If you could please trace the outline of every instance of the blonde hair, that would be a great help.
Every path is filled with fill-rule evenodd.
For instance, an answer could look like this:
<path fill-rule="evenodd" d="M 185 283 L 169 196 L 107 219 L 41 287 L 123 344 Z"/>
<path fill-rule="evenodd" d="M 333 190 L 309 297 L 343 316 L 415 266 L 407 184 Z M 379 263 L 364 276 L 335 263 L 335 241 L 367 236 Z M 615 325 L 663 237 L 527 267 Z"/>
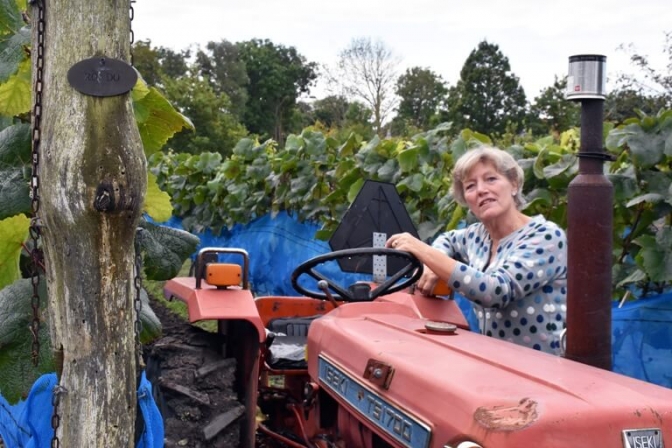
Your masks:
<path fill-rule="evenodd" d="M 482 146 L 469 150 L 459 158 L 455 164 L 452 175 L 452 193 L 454 198 L 461 206 L 467 206 L 465 199 L 463 181 L 477 163 L 491 163 L 499 173 L 507 178 L 512 184 L 517 186 L 514 199 L 517 208 L 519 209 L 525 204 L 525 200 L 522 194 L 522 190 L 524 182 L 524 174 L 522 168 L 510 154 L 498 148 L 486 146 Z"/>

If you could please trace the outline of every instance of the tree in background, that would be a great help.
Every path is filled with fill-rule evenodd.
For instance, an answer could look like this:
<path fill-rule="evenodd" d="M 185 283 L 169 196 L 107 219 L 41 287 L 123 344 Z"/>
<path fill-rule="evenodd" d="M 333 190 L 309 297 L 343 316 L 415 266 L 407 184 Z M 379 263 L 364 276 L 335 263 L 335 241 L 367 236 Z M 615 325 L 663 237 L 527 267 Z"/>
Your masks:
<path fill-rule="evenodd" d="M 512 73 L 508 59 L 499 49 L 497 45 L 482 41 L 466 60 L 460 73 L 460 79 L 455 86 L 449 89 L 447 119 L 452 122 L 458 128 L 468 128 L 487 135 L 499 135 L 505 132 L 509 123 L 514 126 L 516 131 L 522 130 L 525 116 L 526 100 L 524 89 L 520 86 L 518 77 Z"/>
<path fill-rule="evenodd" d="M 672 107 L 672 32 L 667 32 L 665 38 L 665 43 L 662 49 L 668 60 L 666 71 L 659 71 L 651 65 L 647 56 L 639 53 L 632 45 L 619 47 L 629 53 L 632 64 L 643 74 L 643 78 L 625 74 L 620 75 L 616 81 L 616 87 L 613 91 L 608 93 L 605 103 L 605 119 L 617 123 L 621 123 L 627 119 L 636 116 L 637 110 L 649 115 L 655 115 L 659 110 Z"/>
<path fill-rule="evenodd" d="M 565 100 L 565 92 L 567 84 L 566 77 L 559 79 L 556 75 L 553 85 L 547 87 L 541 91 L 539 96 L 534 99 L 534 103 L 530 106 L 530 110 L 527 119 L 527 128 L 536 136 L 551 134 L 557 135 L 562 132 L 576 126 L 580 126 L 580 106 L 577 102 Z"/>
<path fill-rule="evenodd" d="M 656 115 L 657 111 L 669 107 L 669 100 L 663 95 L 653 96 L 649 94 L 644 94 L 640 88 L 631 88 L 620 85 L 615 90 L 608 93 L 605 99 L 604 112 L 604 119 L 618 125 L 628 119 L 637 116 L 637 110 L 649 115 Z"/>
<path fill-rule="evenodd" d="M 158 50 L 159 57 L 163 74 L 172 79 L 180 78 L 189 75 L 189 67 L 188 62 L 191 57 L 191 51 L 188 49 L 182 50 L 178 52 L 172 50 L 164 47 L 159 47 Z"/>
<path fill-rule="evenodd" d="M 245 63 L 240 58 L 239 49 L 237 45 L 225 40 L 219 42 L 208 42 L 205 50 L 199 49 L 196 55 L 196 64 L 199 74 L 208 80 L 211 87 L 218 94 L 225 93 L 230 100 L 230 110 L 241 122 L 244 118 L 245 107 L 248 99 L 247 88 L 249 81 Z"/>
<path fill-rule="evenodd" d="M 397 116 L 393 119 L 392 126 L 393 132 L 398 135 L 407 133 L 403 132 L 410 127 L 415 131 L 421 131 L 429 129 L 438 120 L 433 120 L 440 108 L 444 104 L 448 90 L 441 76 L 426 68 L 414 67 L 409 69 L 397 79 L 396 92 L 400 99 L 397 111 Z"/>
<path fill-rule="evenodd" d="M 400 61 L 382 41 L 372 42 L 370 38 L 358 38 L 352 40 L 351 44 L 339 54 L 336 69 L 328 74 L 328 81 L 332 89 L 338 90 L 350 100 L 358 100 L 364 103 L 373 113 L 373 128 L 381 135 L 384 121 L 395 106 L 396 102 L 394 91 Z"/>
<path fill-rule="evenodd" d="M 152 47 L 150 40 L 140 41 L 135 42 L 133 47 L 134 65 L 145 81 L 149 86 L 161 87 L 165 78 L 176 79 L 188 75 L 188 67 L 187 62 L 190 57 L 190 50 L 184 50 L 180 52 L 176 52 L 170 49 L 162 47 Z"/>
<path fill-rule="evenodd" d="M 183 114 L 189 118 L 195 129 L 184 129 L 169 140 L 168 147 L 178 152 L 199 153 L 205 151 L 218 152 L 225 156 L 231 153 L 237 142 L 247 135 L 247 130 L 240 122 L 231 100 L 219 83 L 223 78 L 222 72 L 226 71 L 222 66 L 221 58 L 213 61 L 209 59 L 206 53 L 198 51 L 197 63 L 189 65 L 191 50 L 185 50 L 178 52 L 162 47 L 152 48 L 150 41 L 139 41 L 134 46 L 134 60 L 135 66 L 148 84 L 162 90 L 168 100 Z M 244 69 L 244 64 L 232 60 L 230 72 Z M 237 88 L 243 92 L 238 98 L 246 96 L 246 88 L 242 85 Z M 246 82 L 248 76 L 244 72 L 240 82 Z M 232 86 L 227 89 L 235 93 L 237 89 Z M 217 76 L 217 81 L 213 82 L 210 76 Z M 217 43 L 213 48 L 220 49 Z M 229 80 L 223 79 L 224 85 Z M 222 53 L 213 49 L 218 54 Z"/>
<path fill-rule="evenodd" d="M 666 99 L 668 107 L 672 101 L 672 32 L 665 33 L 665 43 L 663 47 L 663 51 L 667 56 L 668 61 L 667 66 L 667 72 L 660 72 L 650 64 L 647 56 L 639 54 L 631 45 L 627 50 L 631 53 L 631 61 L 644 75 L 647 84 L 640 83 L 634 76 L 624 75 L 619 78 L 619 83 L 625 87 L 645 93 L 653 93 L 653 96 L 660 96 Z"/>
<path fill-rule="evenodd" d="M 217 152 L 225 156 L 230 155 L 238 141 L 247 135 L 247 131 L 243 125 L 238 122 L 237 118 L 231 111 L 231 102 L 227 94 L 215 92 L 207 78 L 204 79 L 198 76 L 191 75 L 177 79 L 165 78 L 164 89 L 166 95 L 181 113 L 188 117 L 194 126 L 194 130 L 186 129 L 178 133 L 168 141 L 167 146 L 178 152 L 186 152 L 196 154 L 203 152 Z"/>
<path fill-rule="evenodd" d="M 159 51 L 158 49 L 151 46 L 151 41 L 149 40 L 143 41 L 141 40 L 134 43 L 133 49 L 134 61 L 134 66 L 148 85 L 156 86 L 160 84 L 163 73 L 161 66 Z"/>
<path fill-rule="evenodd" d="M 346 117 L 350 104 L 345 96 L 339 95 L 331 95 L 322 99 L 318 99 L 312 103 L 312 113 L 313 121 L 318 121 L 328 128 L 343 127 L 346 121 Z"/>
<path fill-rule="evenodd" d="M 274 44 L 269 40 L 255 39 L 237 43 L 241 61 L 244 62 L 249 82 L 247 89 L 249 98 L 245 110 L 243 122 L 249 131 L 265 137 L 272 137 L 277 141 L 284 141 L 284 136 L 293 118 L 298 98 L 303 94 L 309 93 L 311 85 L 317 77 L 317 63 L 309 62 L 292 47 L 286 47 Z"/>

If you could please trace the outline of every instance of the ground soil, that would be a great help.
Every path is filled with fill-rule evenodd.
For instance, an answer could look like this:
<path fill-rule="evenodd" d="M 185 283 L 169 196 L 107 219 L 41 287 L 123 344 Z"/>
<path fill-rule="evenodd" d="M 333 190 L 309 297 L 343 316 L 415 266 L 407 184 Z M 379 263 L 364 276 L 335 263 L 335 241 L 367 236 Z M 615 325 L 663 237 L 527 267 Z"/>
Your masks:
<path fill-rule="evenodd" d="M 147 364 L 146 368 L 148 377 L 157 386 L 155 397 L 164 417 L 165 448 L 182 447 L 192 448 L 219 447 L 235 448 L 239 447 L 239 416 L 243 408 L 233 391 L 235 364 L 233 359 L 224 360 L 218 352 L 223 343 L 219 335 L 207 332 L 194 326 L 162 305 L 160 301 L 152 300 L 151 306 L 162 323 L 163 337 L 144 347 L 144 353 Z M 216 435 L 206 436 L 205 432 L 219 421 L 233 419 L 231 423 L 220 431 L 213 429 Z"/>

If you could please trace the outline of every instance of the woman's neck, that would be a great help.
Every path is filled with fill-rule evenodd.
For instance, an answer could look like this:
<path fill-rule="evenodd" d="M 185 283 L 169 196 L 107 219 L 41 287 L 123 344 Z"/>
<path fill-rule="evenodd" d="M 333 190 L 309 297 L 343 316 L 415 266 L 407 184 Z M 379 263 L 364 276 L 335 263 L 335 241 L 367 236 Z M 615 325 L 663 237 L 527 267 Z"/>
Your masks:
<path fill-rule="evenodd" d="M 505 218 L 500 218 L 491 222 L 482 222 L 493 241 L 498 242 L 505 237 L 526 225 L 531 219 L 530 217 L 522 213 L 516 209 L 512 211 L 511 215 Z"/>

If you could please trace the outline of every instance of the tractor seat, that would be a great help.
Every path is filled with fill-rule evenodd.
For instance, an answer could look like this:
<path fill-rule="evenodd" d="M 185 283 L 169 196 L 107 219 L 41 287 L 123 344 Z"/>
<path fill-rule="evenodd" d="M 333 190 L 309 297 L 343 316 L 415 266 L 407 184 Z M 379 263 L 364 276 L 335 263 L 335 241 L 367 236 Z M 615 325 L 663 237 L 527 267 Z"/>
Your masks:
<path fill-rule="evenodd" d="M 316 315 L 312 316 L 307 316 L 285 317 L 273 319 L 268 324 L 269 336 L 272 340 L 269 349 L 270 356 L 266 359 L 271 368 L 279 370 L 292 369 L 307 369 L 307 364 L 305 354 L 305 349 L 307 342 L 307 338 L 309 327 L 312 321 L 322 315 Z"/>

